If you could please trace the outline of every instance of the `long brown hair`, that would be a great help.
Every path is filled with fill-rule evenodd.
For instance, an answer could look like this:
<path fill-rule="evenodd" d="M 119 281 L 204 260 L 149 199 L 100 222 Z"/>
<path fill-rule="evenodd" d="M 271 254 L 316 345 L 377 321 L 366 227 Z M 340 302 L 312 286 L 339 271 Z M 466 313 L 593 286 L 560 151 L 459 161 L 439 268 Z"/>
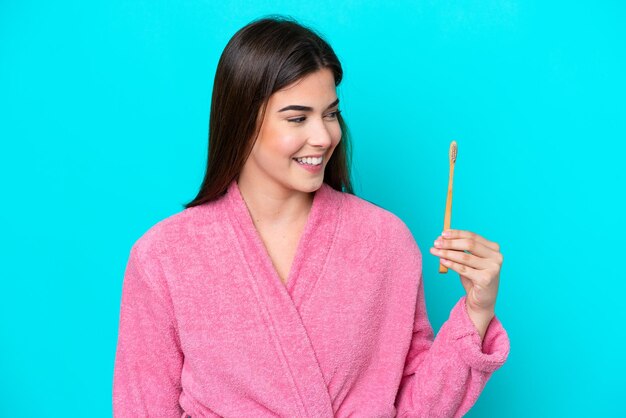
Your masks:
<path fill-rule="evenodd" d="M 238 177 L 252 149 L 260 129 L 258 121 L 260 108 L 262 122 L 269 97 L 275 92 L 322 68 L 329 68 L 333 73 L 336 87 L 340 84 L 343 74 L 341 65 L 331 46 L 315 30 L 302 25 L 289 16 L 270 15 L 251 22 L 235 33 L 226 46 L 219 60 L 215 75 L 210 113 L 208 155 L 206 170 L 199 192 L 191 202 L 183 205 L 187 208 L 205 203 L 222 196 L 231 181 Z M 349 131 L 343 117 L 339 113 L 338 118 L 342 132 L 342 136 L 325 168 L 324 182 L 336 190 L 353 194 L 350 176 L 351 148 Z"/>

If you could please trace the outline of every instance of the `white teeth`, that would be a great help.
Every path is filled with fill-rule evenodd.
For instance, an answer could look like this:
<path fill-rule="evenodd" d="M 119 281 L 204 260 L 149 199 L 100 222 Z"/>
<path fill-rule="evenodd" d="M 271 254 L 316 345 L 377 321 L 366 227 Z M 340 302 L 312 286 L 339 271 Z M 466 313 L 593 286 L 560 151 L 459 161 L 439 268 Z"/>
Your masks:
<path fill-rule="evenodd" d="M 296 160 L 300 163 L 311 165 L 317 165 L 321 164 L 323 158 L 321 157 L 315 158 L 311 157 L 307 157 L 305 158 L 297 158 Z"/>

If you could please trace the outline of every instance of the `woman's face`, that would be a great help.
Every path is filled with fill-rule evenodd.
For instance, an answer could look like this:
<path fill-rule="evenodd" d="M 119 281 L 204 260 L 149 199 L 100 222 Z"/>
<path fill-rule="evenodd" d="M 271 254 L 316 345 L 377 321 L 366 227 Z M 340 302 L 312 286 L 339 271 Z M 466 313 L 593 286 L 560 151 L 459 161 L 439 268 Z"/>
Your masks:
<path fill-rule="evenodd" d="M 269 98 L 266 111 L 257 140 L 240 176 L 245 178 L 245 182 L 262 188 L 267 187 L 277 190 L 312 192 L 318 189 L 322 185 L 325 167 L 340 139 L 342 134 L 338 119 L 338 101 L 333 75 L 330 69 L 324 68 L 303 78 L 281 90 L 276 92 Z M 321 157 L 321 164 L 318 159 L 309 160 L 313 165 L 305 165 L 308 161 L 300 162 L 296 161 L 296 157 Z"/>

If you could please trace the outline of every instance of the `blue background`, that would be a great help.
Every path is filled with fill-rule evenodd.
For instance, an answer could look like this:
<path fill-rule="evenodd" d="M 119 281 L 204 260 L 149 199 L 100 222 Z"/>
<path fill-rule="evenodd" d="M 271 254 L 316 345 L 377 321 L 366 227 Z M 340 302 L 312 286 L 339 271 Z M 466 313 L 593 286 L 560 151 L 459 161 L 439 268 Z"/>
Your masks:
<path fill-rule="evenodd" d="M 448 148 L 452 139 L 458 141 L 459 153 L 455 171 L 452 228 L 470 230 L 500 244 L 504 258 L 496 313 L 511 337 L 509 361 L 493 375 L 468 417 L 623 416 L 624 374 L 624 294 L 623 157 L 626 134 L 626 8 L 618 1 L 421 1 L 335 2 L 241 1 L 4 1 L 0 2 L 0 141 L 2 290 L 0 308 L 0 416 L 110 416 L 112 380 L 123 274 L 131 244 L 154 223 L 181 210 L 199 189 L 205 164 L 211 91 L 218 58 L 230 37 L 250 20 L 272 12 L 290 15 L 321 31 L 336 50 L 346 73 L 338 94 L 354 140 L 354 181 L 357 194 L 394 212 L 409 225 L 423 253 L 427 308 L 436 332 L 464 292 L 457 273 L 438 274 L 438 261 L 428 250 L 442 229 L 448 176 Z"/>

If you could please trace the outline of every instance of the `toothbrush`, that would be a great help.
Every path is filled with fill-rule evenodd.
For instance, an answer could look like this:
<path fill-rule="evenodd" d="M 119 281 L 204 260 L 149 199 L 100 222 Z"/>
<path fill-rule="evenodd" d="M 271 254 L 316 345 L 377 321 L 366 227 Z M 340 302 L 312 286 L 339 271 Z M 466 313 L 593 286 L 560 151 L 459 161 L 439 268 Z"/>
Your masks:
<path fill-rule="evenodd" d="M 458 149 L 456 141 L 452 141 L 450 145 L 449 152 L 449 161 L 450 165 L 449 174 L 449 179 L 444 220 L 444 230 L 450 229 L 451 219 L 452 200 L 454 169 L 457 156 Z M 449 269 L 440 262 L 439 269 L 439 273 L 447 273 Z"/>

